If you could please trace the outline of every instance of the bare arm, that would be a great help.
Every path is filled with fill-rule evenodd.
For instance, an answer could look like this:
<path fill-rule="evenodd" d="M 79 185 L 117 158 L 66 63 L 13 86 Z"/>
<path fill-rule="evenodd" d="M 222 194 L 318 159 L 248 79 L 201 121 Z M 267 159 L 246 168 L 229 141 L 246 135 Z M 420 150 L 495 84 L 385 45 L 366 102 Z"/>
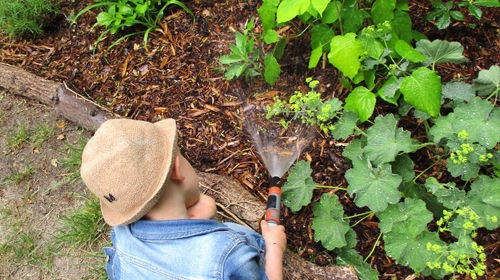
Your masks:
<path fill-rule="evenodd" d="M 282 226 L 278 226 L 270 229 L 266 221 L 262 219 L 261 224 L 262 232 L 266 245 L 265 260 L 265 266 L 266 274 L 270 280 L 283 280 L 283 256 L 286 249 L 286 245 L 287 241 L 286 239 L 285 228 Z"/>
<path fill-rule="evenodd" d="M 187 207 L 188 216 L 189 214 L 189 219 L 213 219 L 217 211 L 216 205 L 214 199 L 206 195 L 200 193 L 200 197 L 198 201 L 193 205 L 188 208 Z"/>

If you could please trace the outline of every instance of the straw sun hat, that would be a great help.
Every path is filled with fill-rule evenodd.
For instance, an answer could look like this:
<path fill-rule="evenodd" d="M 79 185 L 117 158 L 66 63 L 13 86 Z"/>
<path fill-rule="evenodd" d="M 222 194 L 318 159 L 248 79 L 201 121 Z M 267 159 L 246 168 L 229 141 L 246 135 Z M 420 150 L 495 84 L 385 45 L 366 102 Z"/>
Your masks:
<path fill-rule="evenodd" d="M 166 119 L 153 124 L 148 122 L 125 119 L 114 119 L 105 121 L 85 146 L 82 157 L 81 175 L 85 184 L 100 200 L 100 205 L 104 220 L 111 226 L 124 225 L 137 221 L 152 209 L 163 192 L 163 187 L 172 170 L 175 153 L 174 149 L 177 144 L 176 124 L 174 119 Z"/>

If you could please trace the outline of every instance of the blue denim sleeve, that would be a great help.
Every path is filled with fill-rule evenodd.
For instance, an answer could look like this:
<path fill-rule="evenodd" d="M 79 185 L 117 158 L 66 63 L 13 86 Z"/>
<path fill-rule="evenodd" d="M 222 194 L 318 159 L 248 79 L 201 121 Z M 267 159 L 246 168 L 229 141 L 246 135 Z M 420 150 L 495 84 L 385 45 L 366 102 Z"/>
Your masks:
<path fill-rule="evenodd" d="M 238 279 L 245 280 L 259 280 L 261 279 L 266 280 L 268 279 L 264 271 L 264 268 L 260 264 L 258 251 L 252 246 L 250 246 L 244 243 L 239 243 L 231 252 L 227 257 L 224 267 L 223 272 L 223 279 L 226 280 Z"/>

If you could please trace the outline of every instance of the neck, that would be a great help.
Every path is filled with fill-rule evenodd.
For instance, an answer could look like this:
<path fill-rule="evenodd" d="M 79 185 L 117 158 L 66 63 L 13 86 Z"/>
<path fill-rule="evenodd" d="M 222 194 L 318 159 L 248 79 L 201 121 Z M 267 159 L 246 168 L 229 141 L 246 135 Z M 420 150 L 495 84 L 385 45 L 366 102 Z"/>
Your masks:
<path fill-rule="evenodd" d="M 154 220 L 158 221 L 165 220 L 170 220 L 189 219 L 189 217 L 183 196 L 176 192 L 167 192 L 168 188 L 160 198 L 158 202 L 144 217 L 147 220 Z"/>

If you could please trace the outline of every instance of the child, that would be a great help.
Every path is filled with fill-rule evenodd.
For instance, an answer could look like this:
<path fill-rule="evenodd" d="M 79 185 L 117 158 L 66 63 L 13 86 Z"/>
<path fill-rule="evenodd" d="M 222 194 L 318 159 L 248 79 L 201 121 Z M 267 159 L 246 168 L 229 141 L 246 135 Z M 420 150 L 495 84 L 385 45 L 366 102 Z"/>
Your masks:
<path fill-rule="evenodd" d="M 261 224 L 263 236 L 244 227 L 233 223 L 220 223 L 210 219 L 215 216 L 216 207 L 213 199 L 199 192 L 199 182 L 192 166 L 180 153 L 177 143 L 176 122 L 172 119 L 166 119 L 153 124 L 147 122 L 124 119 L 113 119 L 105 122 L 88 142 L 82 154 L 81 175 L 85 184 L 100 200 L 101 210 L 105 221 L 112 226 L 111 237 L 114 247 L 103 248 L 107 257 L 106 270 L 110 279 L 282 279 L 283 256 L 286 246 L 286 237 L 283 226 L 270 229 L 264 220 Z"/>

